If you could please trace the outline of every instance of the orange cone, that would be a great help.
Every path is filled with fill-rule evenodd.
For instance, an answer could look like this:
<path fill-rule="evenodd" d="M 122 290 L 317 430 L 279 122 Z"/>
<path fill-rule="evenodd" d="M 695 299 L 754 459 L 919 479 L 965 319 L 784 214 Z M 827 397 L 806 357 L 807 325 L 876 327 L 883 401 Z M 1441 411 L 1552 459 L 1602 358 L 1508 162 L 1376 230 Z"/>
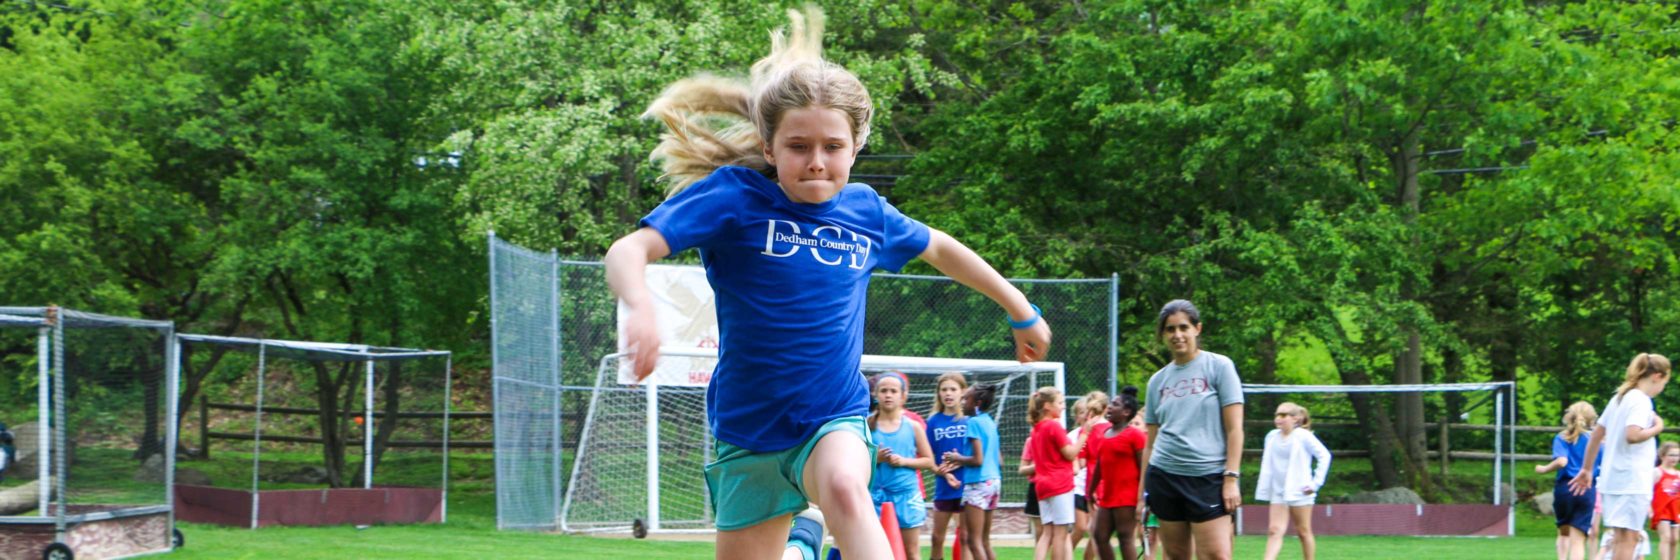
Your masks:
<path fill-rule="evenodd" d="M 951 558 L 953 560 L 961 560 L 962 542 L 963 537 L 961 524 L 957 523 L 954 529 L 954 541 L 952 545 Z"/>
<path fill-rule="evenodd" d="M 881 506 L 880 521 L 892 551 L 894 560 L 906 560 L 906 555 L 902 538 L 902 534 L 897 521 L 893 501 L 884 501 Z"/>

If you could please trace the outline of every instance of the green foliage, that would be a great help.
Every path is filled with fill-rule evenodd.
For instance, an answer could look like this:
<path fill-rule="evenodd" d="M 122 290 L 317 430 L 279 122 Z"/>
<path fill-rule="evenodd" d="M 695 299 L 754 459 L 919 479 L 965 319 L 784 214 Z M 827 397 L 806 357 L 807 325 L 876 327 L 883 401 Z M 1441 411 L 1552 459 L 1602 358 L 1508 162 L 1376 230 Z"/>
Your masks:
<path fill-rule="evenodd" d="M 1151 329 L 1164 301 L 1188 296 L 1205 309 L 1207 348 L 1231 355 L 1250 380 L 1390 382 L 1416 334 L 1424 382 L 1521 378 L 1523 421 L 1550 423 L 1567 401 L 1600 399 L 1636 351 L 1672 352 L 1680 336 L 1680 300 L 1676 299 L 1680 86 L 1675 5 L 1588 0 L 1563 4 L 1486 0 L 1452 3 L 1258 1 L 864 2 L 829 5 L 828 56 L 862 75 L 880 110 L 869 152 L 915 155 L 882 191 L 908 213 L 965 241 L 1010 276 L 1121 277 L 1121 379 L 1139 384 L 1165 360 Z M 522 245 L 596 255 L 663 197 L 648 155 L 659 129 L 639 113 L 670 82 L 702 72 L 743 75 L 789 6 L 722 0 L 392 2 L 388 0 L 169 2 L 96 1 L 0 4 L 0 232 L 0 292 L 9 302 L 62 304 L 179 321 L 181 329 L 465 350 L 459 363 L 483 364 L 486 228 Z M 872 333 L 917 338 L 931 353 L 991 352 L 993 342 L 933 316 L 872 318 Z M 33 383 L 27 359 L 8 358 L 0 400 L 23 404 Z M 1465 404 L 1446 397 L 1427 404 L 1435 417 Z M 7 351 L 28 350 L 22 339 L 3 339 Z M 459 153 L 459 166 L 436 164 L 445 153 Z"/>

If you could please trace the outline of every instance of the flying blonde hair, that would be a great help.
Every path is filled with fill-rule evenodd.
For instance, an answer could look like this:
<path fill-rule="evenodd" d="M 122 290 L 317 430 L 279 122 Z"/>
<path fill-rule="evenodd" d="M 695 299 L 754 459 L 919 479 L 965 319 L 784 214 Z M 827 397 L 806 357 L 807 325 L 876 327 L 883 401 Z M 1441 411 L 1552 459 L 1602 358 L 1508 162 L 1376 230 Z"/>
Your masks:
<path fill-rule="evenodd" d="M 823 11 L 810 5 L 803 10 L 788 10 L 790 21 L 786 35 L 780 30 L 771 33 L 771 54 L 752 64 L 749 82 L 705 74 L 676 82 L 667 88 L 642 115 L 660 120 L 666 129 L 650 158 L 660 163 L 669 198 L 725 165 L 743 166 L 773 177 L 774 169 L 764 157 L 765 146 L 774 136 L 783 115 L 790 110 L 810 107 L 834 109 L 844 113 L 850 120 L 854 152 L 862 149 L 868 139 L 873 113 L 872 99 L 858 77 L 840 66 L 822 59 Z"/>
<path fill-rule="evenodd" d="M 1574 444 L 1580 435 L 1589 432 L 1597 421 L 1598 415 L 1593 405 L 1585 401 L 1579 401 L 1567 407 L 1563 419 L 1565 429 L 1560 435 L 1567 443 Z"/>

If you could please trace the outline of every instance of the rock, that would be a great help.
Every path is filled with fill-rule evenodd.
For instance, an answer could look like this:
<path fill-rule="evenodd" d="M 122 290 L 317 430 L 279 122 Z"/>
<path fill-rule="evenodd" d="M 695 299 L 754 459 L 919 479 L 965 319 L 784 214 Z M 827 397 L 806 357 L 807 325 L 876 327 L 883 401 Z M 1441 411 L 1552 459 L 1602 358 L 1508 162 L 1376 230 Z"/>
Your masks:
<path fill-rule="evenodd" d="M 176 470 L 175 479 L 176 484 L 203 486 L 213 486 L 211 478 L 205 473 L 199 470 L 188 468 L 182 468 Z"/>
<path fill-rule="evenodd" d="M 1421 497 L 1409 488 L 1401 487 L 1396 487 L 1375 491 L 1361 492 L 1349 495 L 1343 499 L 1341 503 L 1374 504 L 1408 504 L 1421 505 L 1425 503 Z"/>
<path fill-rule="evenodd" d="M 39 502 L 39 485 L 41 481 L 32 481 L 27 484 L 13 487 L 0 489 L 0 516 L 9 515 L 17 515 L 37 509 Z M 50 490 L 53 485 L 54 479 L 49 477 L 46 482 Z"/>
<path fill-rule="evenodd" d="M 1501 495 L 1499 503 L 1507 505 L 1515 504 L 1517 500 L 1517 496 L 1513 487 L 1507 483 L 1501 483 L 1499 487 Z"/>
<path fill-rule="evenodd" d="M 34 422 L 29 422 L 9 427 L 14 436 L 14 444 L 16 455 L 7 470 L 5 475 L 7 479 L 18 480 L 32 480 L 38 478 L 37 470 L 38 466 L 39 440 L 38 424 Z M 73 444 L 66 451 L 66 460 L 74 464 L 75 448 Z"/>
<path fill-rule="evenodd" d="M 308 484 L 327 484 L 329 480 L 327 468 L 316 466 L 306 466 L 291 471 L 275 473 L 266 477 L 269 481 L 274 482 Z"/>
<path fill-rule="evenodd" d="M 1541 514 L 1548 516 L 1554 515 L 1554 507 L 1553 509 L 1554 498 L 1553 493 L 1548 491 L 1537 495 L 1530 500 Z"/>
<path fill-rule="evenodd" d="M 160 483 L 165 481 L 166 470 L 167 466 L 162 454 L 153 454 L 146 459 L 135 473 L 133 480 L 137 482 L 151 482 Z"/>

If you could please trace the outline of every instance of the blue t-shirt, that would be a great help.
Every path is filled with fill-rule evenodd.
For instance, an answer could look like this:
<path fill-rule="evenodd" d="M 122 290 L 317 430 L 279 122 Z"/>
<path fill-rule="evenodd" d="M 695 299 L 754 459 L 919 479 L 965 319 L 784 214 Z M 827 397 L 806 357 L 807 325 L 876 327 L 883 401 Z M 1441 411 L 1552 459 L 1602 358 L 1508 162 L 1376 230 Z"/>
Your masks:
<path fill-rule="evenodd" d="M 982 450 L 982 464 L 980 468 L 968 467 L 963 469 L 963 482 L 969 484 L 1001 479 L 1001 458 L 999 446 L 999 437 L 996 421 L 986 413 L 981 412 L 968 418 L 966 434 L 969 439 L 981 441 Z M 971 447 L 967 452 L 973 452 Z"/>
<path fill-rule="evenodd" d="M 1576 437 L 1576 441 L 1572 444 L 1565 440 L 1561 434 L 1555 435 L 1552 444 L 1552 458 L 1567 457 L 1567 463 L 1565 467 L 1558 472 L 1558 480 L 1566 481 L 1578 475 L 1584 465 L 1585 454 L 1590 438 L 1588 433 L 1582 433 Z M 1599 474 L 1599 467 L 1602 462 L 1603 447 L 1601 445 L 1592 476 L 1596 479 Z"/>
<path fill-rule="evenodd" d="M 826 203 L 806 204 L 790 201 L 775 182 L 748 168 L 725 166 L 662 203 L 639 222 L 661 234 L 672 254 L 697 247 L 715 295 L 720 334 L 719 359 L 706 395 L 707 416 L 716 439 L 756 452 L 780 451 L 800 445 L 830 419 L 867 414 L 869 396 L 860 368 L 866 294 L 872 269 L 896 271 L 927 248 L 929 228 L 903 215 L 867 185 L 849 184 Z"/>
<path fill-rule="evenodd" d="M 928 417 L 927 435 L 936 463 L 941 462 L 945 452 L 952 451 L 965 455 L 972 453 L 968 443 L 966 418 L 959 421 L 957 417 L 942 412 Z M 951 487 L 942 477 L 936 477 L 934 485 L 936 490 L 934 500 L 943 500 L 960 499 L 962 495 L 962 487 Z M 963 481 L 966 473 L 972 467 L 962 467 L 952 473 L 959 481 Z"/>
<path fill-rule="evenodd" d="M 918 490 L 917 470 L 909 467 L 895 467 L 885 462 L 876 462 L 875 471 L 871 484 L 871 491 L 884 491 L 890 493 L 899 493 Z M 871 436 L 878 447 L 890 450 L 894 454 L 907 458 L 916 458 L 917 454 L 914 431 L 920 427 L 914 423 L 903 417 L 897 430 L 889 432 L 877 428 L 871 431 Z"/>

